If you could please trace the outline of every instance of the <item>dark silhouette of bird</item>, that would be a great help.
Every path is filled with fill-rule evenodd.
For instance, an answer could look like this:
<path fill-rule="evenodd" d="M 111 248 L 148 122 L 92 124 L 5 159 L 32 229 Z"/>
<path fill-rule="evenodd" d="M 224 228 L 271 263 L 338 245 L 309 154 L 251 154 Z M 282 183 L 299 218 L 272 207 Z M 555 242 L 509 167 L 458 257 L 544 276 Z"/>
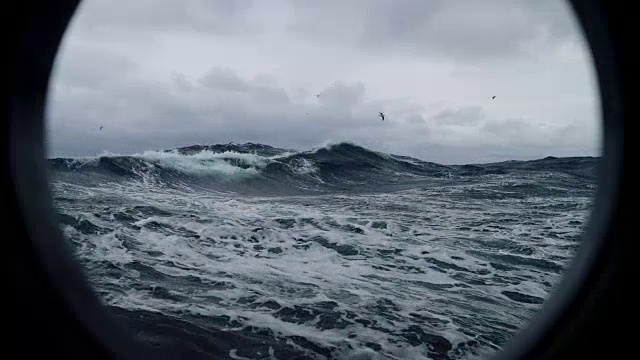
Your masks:
<path fill-rule="evenodd" d="M 379 112 L 379 115 L 378 115 L 381 119 L 383 122 L 385 119 L 385 114 L 383 112 Z"/>
<path fill-rule="evenodd" d="M 101 124 L 99 128 L 99 130 L 102 130 L 103 129 L 103 125 Z"/>
<path fill-rule="evenodd" d="M 492 100 L 495 99 L 496 96 L 494 96 L 496 95 L 492 96 Z"/>

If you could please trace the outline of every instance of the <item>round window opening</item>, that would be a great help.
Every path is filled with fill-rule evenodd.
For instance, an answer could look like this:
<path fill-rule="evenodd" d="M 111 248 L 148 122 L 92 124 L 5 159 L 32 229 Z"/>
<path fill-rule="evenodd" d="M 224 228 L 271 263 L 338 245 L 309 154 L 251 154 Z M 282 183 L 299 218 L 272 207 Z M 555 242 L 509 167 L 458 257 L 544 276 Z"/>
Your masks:
<path fill-rule="evenodd" d="M 197 353 L 237 359 L 345 358 L 397 359 L 404 358 L 457 359 L 483 358 L 495 353 L 534 318 L 558 284 L 579 247 L 596 189 L 601 137 L 599 102 L 592 62 L 574 16 L 565 2 L 384 1 L 123 1 L 85 0 L 79 7 L 60 48 L 50 86 L 47 113 L 48 164 L 60 226 L 101 300 L 144 341 L 157 346 L 182 343 L 199 344 Z"/>

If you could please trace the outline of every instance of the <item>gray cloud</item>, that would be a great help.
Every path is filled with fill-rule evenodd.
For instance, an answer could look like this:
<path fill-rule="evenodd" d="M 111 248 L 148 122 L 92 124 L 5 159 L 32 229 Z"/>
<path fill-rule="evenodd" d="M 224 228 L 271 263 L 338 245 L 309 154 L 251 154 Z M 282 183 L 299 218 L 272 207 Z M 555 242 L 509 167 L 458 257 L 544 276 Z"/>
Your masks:
<path fill-rule="evenodd" d="M 85 31 L 125 33 L 132 31 L 194 31 L 221 34 L 235 34 L 249 31 L 253 28 L 249 16 L 255 4 L 253 0 L 218 0 L 214 1 L 202 0 L 142 0 L 130 1 L 120 0 L 104 1 L 89 0 L 81 2 L 78 12 L 83 15 L 81 31 Z"/>
<path fill-rule="evenodd" d="M 334 83 L 322 91 L 318 101 L 292 102 L 285 89 L 252 84 L 251 80 L 241 78 L 229 68 L 214 68 L 192 84 L 180 74 L 175 74 L 165 83 L 143 83 L 127 78 L 125 73 L 113 81 L 119 85 L 99 92 L 71 96 L 58 89 L 53 96 L 52 117 L 66 122 L 54 122 L 54 134 L 72 133 L 74 140 L 88 139 L 95 152 L 110 147 L 109 141 L 100 138 L 117 138 L 118 148 L 130 151 L 142 151 L 149 148 L 159 149 L 200 143 L 204 144 L 234 141 L 255 141 L 296 148 L 307 148 L 328 141 L 355 141 L 365 145 L 382 147 L 399 144 L 428 159 L 449 162 L 456 160 L 467 162 L 474 161 L 473 156 L 461 154 L 473 148 L 486 147 L 485 152 L 493 146 L 499 148 L 506 145 L 545 148 L 541 139 L 551 139 L 556 129 L 536 125 L 523 120 L 497 120 L 483 121 L 483 110 L 478 107 L 447 109 L 425 119 L 421 114 L 410 113 L 405 117 L 393 117 L 383 124 L 376 118 L 378 105 L 364 100 L 365 86 L 361 83 Z M 436 156 L 428 150 L 449 148 L 446 156 Z M 106 129 L 97 133 L 96 126 L 106 121 Z M 74 145 L 66 150 L 77 154 L 78 148 Z M 388 150 L 404 152 L 400 148 L 392 146 Z M 77 124 L 75 128 L 68 127 L 69 122 Z M 55 96 L 64 96 L 64 101 L 57 100 Z"/>
<path fill-rule="evenodd" d="M 445 57 L 460 62 L 473 62 L 485 58 L 495 58 L 522 53 L 531 43 L 537 41 L 543 46 L 553 46 L 569 38 L 575 38 L 575 23 L 571 21 L 569 5 L 559 0 L 523 1 L 487 0 L 481 1 L 455 0 L 407 0 L 400 2 L 385 0 L 322 1 L 308 0 L 286 0 L 266 3 L 249 0 L 142 0 L 136 1 L 114 0 L 87 0 L 82 3 L 79 12 L 84 17 L 78 26 L 84 32 L 112 36 L 130 36 L 132 32 L 194 32 L 210 34 L 253 37 L 264 32 L 284 30 L 305 41 L 318 41 L 376 52 L 388 53 L 392 51 L 423 56 Z M 542 50 L 535 47 L 531 51 Z"/>
<path fill-rule="evenodd" d="M 407 117 L 406 122 L 409 124 L 424 124 L 425 122 L 424 118 L 420 115 L 414 115 Z"/>
<path fill-rule="evenodd" d="M 549 155 L 590 154 L 597 152 L 596 101 L 584 52 L 575 41 L 578 35 L 557 1 L 511 2 L 411 1 L 399 3 L 388 1 L 302 1 L 265 3 L 248 1 L 191 1 L 115 2 L 100 0 L 85 0 L 67 36 L 57 61 L 48 104 L 50 155 L 89 155 L 105 151 L 127 153 L 189 145 L 248 141 L 305 149 L 331 141 L 352 141 L 383 151 L 405 154 L 445 163 L 474 162 Z M 522 57 L 528 50 L 545 49 L 544 57 Z M 384 111 L 388 118 L 381 123 L 377 112 Z M 490 101 L 490 95 L 498 92 L 497 101 Z"/>
<path fill-rule="evenodd" d="M 199 81 L 202 86 L 213 89 L 217 89 L 243 92 L 250 89 L 248 85 L 243 81 L 229 68 L 214 68 L 207 73 Z"/>
<path fill-rule="evenodd" d="M 482 108 L 478 106 L 474 106 L 470 107 L 467 107 L 454 110 L 448 109 L 441 111 L 431 118 L 440 124 L 451 125 L 462 125 L 462 126 L 479 122 L 483 118 Z"/>
<path fill-rule="evenodd" d="M 425 55 L 449 57 L 461 62 L 476 61 L 480 58 L 510 55 L 521 53 L 528 42 L 547 36 L 545 42 L 557 42 L 574 35 L 573 24 L 568 19 L 568 7 L 560 1 L 549 0 L 528 2 L 495 0 L 487 1 L 443 0 L 408 0 L 401 2 L 382 0 L 326 1 L 320 2 L 310 0 L 292 1 L 294 12 L 289 28 L 299 33 L 333 42 L 341 42 L 347 46 L 358 46 L 368 49 L 386 52 L 394 50 Z"/>
<path fill-rule="evenodd" d="M 103 50 L 98 50 L 87 47 L 75 46 L 71 46 L 63 47 L 62 52 L 70 52 L 74 55 L 65 57 L 64 61 L 56 61 L 56 70 L 58 78 L 64 78 L 64 83 L 68 86 L 90 88 L 98 88 L 113 85 L 114 80 L 126 76 L 135 76 L 135 73 L 138 69 L 138 64 L 133 60 L 125 56 L 116 53 Z"/>

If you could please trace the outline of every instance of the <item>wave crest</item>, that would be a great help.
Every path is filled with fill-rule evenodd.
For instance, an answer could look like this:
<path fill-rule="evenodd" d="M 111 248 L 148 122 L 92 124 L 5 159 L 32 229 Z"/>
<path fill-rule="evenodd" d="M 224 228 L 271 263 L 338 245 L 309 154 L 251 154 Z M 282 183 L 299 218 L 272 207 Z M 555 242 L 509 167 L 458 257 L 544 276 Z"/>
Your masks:
<path fill-rule="evenodd" d="M 252 143 L 240 144 L 233 143 L 204 146 L 198 145 L 162 151 L 147 151 L 129 156 L 109 155 L 94 157 L 49 159 L 50 168 L 57 174 L 80 173 L 89 175 L 98 174 L 108 177 L 112 180 L 136 178 L 161 184 L 170 184 L 177 180 L 183 184 L 192 181 L 199 181 L 198 185 L 211 186 L 219 190 L 221 186 L 231 186 L 230 190 L 235 191 L 242 185 L 242 191 L 255 191 L 273 194 L 276 189 L 289 193 L 293 190 L 333 191 L 342 189 L 349 190 L 384 191 L 390 187 L 405 186 L 428 186 L 428 181 L 479 176 L 501 176 L 515 171 L 560 172 L 574 179 L 595 180 L 597 158 L 548 158 L 530 161 L 513 161 L 489 164 L 459 165 L 443 165 L 404 156 L 373 151 L 352 143 L 343 142 L 301 152 Z"/>

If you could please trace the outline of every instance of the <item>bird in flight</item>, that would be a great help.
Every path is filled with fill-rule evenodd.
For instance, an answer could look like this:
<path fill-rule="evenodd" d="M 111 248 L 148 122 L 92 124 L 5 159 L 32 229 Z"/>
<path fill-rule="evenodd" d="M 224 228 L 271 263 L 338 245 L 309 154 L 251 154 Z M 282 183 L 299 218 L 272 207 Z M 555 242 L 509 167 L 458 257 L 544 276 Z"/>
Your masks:
<path fill-rule="evenodd" d="M 492 96 L 492 100 L 495 99 L 496 96 L 494 96 L 496 95 Z"/>
<path fill-rule="evenodd" d="M 103 129 L 103 125 L 101 123 L 99 130 L 102 130 Z"/>
<path fill-rule="evenodd" d="M 385 119 L 385 114 L 383 112 L 379 112 L 379 115 L 378 115 L 381 119 L 383 122 Z"/>

